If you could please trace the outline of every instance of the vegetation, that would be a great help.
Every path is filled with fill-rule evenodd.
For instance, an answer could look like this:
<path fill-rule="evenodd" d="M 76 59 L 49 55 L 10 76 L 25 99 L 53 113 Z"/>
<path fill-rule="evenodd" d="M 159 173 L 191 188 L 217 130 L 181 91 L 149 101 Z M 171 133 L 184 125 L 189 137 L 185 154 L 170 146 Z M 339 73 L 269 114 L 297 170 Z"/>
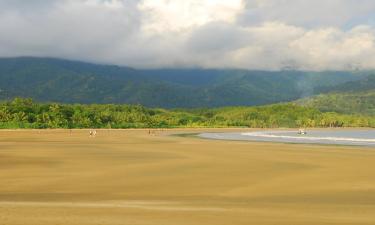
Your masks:
<path fill-rule="evenodd" d="M 366 76 L 358 75 L 363 78 L 357 80 L 345 82 L 341 84 L 328 88 L 320 88 L 319 92 L 324 93 L 348 93 L 346 92 L 354 93 L 361 92 L 374 91 L 375 89 L 375 71 L 368 71 Z"/>
<path fill-rule="evenodd" d="M 39 103 L 35 103 L 30 99 L 17 98 L 11 101 L 4 102 L 0 104 L 0 128 L 162 128 L 185 127 L 243 127 L 266 128 L 289 127 L 375 127 L 375 117 L 356 115 L 348 115 L 329 112 L 324 113 L 311 107 L 300 106 L 292 103 L 255 107 L 231 107 L 210 109 L 178 110 L 154 109 L 148 108 L 138 105 L 119 105 L 109 104 L 103 105 L 95 104 L 91 105 L 73 104 Z"/>
<path fill-rule="evenodd" d="M 271 104 L 293 100 L 313 95 L 318 87 L 331 87 L 349 81 L 359 80 L 364 74 L 354 74 L 350 72 L 312 72 L 290 71 L 277 71 L 273 72 L 261 71 L 236 70 L 232 69 L 224 70 L 196 69 L 168 69 L 142 70 L 123 67 L 102 65 L 48 58 L 0 58 L 0 100 L 10 100 L 16 97 L 32 98 L 39 102 L 54 102 L 92 104 L 139 104 L 149 107 L 176 108 L 239 106 L 243 105 L 248 106 Z"/>
<path fill-rule="evenodd" d="M 340 85 L 335 86 L 326 93 L 296 101 L 296 103 L 304 106 L 316 108 L 323 112 L 334 112 L 348 114 L 358 114 L 362 115 L 375 116 L 375 74 L 370 73 L 370 75 L 362 79 L 355 81 L 348 82 Z"/>
<path fill-rule="evenodd" d="M 0 106 L 0 128 L 131 128 L 162 127 L 324 127 L 375 127 L 375 76 L 373 71 L 353 72 L 313 72 L 281 71 L 277 72 L 234 70 L 176 69 L 141 70 L 124 67 L 99 65 L 58 59 L 21 57 L 23 58 L 0 58 L 0 100 L 4 101 Z M 307 97 L 317 93 L 326 93 L 291 103 L 281 104 L 276 103 Z M 240 105 L 253 106 L 251 107 L 235 107 Z M 63 104 L 39 102 L 62 102 Z M 198 107 L 211 107 L 204 110 Z M 38 103 L 33 102 L 30 98 L 35 99 Z M 262 106 L 253 105 L 275 104 Z M 178 107 L 191 109 L 176 109 Z"/>
<path fill-rule="evenodd" d="M 370 91 L 362 92 L 354 92 L 336 93 L 324 94 L 320 95 L 310 98 L 304 99 L 297 101 L 297 103 L 304 106 L 317 108 L 321 111 L 326 112 L 330 111 L 347 114 L 359 114 L 364 115 L 375 116 L 375 90 Z"/>

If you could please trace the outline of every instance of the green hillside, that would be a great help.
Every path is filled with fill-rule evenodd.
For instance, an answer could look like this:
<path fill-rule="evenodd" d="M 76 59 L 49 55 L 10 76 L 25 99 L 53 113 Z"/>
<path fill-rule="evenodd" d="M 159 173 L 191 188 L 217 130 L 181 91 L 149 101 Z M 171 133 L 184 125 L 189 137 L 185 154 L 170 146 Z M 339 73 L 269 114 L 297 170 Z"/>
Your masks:
<path fill-rule="evenodd" d="M 375 75 L 371 75 L 361 80 L 349 82 L 338 86 L 331 89 L 331 92 L 325 94 L 321 94 L 310 98 L 300 99 L 297 103 L 304 106 L 316 108 L 324 112 L 335 112 L 348 114 L 352 114 L 375 115 Z"/>
<path fill-rule="evenodd" d="M 375 71 L 367 71 L 369 72 L 365 72 L 366 76 L 360 75 L 362 78 L 357 80 L 345 82 L 346 83 L 339 84 L 333 87 L 327 88 L 328 87 L 322 88 L 321 88 L 320 92 L 338 92 L 336 93 L 350 92 L 354 93 L 359 92 L 374 91 L 375 89 Z"/>
<path fill-rule="evenodd" d="M 363 74 L 358 75 L 350 72 L 309 72 L 287 71 L 270 72 L 262 71 L 232 70 L 186 69 L 168 69 L 142 70 L 116 66 L 101 65 L 57 59 L 21 57 L 23 58 L 6 58 L 0 59 L 0 100 L 8 100 L 17 97 L 32 98 L 39 102 L 81 103 L 86 104 L 96 103 L 101 104 L 139 104 L 151 107 L 176 108 L 220 107 L 225 106 L 249 106 L 270 104 L 295 100 L 303 97 L 310 96 L 320 89 L 329 88 L 350 81 L 354 81 L 362 78 Z"/>
<path fill-rule="evenodd" d="M 304 99 L 297 101 L 297 103 L 305 106 L 312 107 L 316 108 L 324 112 L 335 112 L 349 114 L 375 115 L 375 90 L 371 91 L 363 92 L 358 92 L 336 93 L 324 94 L 312 97 L 313 98 Z"/>

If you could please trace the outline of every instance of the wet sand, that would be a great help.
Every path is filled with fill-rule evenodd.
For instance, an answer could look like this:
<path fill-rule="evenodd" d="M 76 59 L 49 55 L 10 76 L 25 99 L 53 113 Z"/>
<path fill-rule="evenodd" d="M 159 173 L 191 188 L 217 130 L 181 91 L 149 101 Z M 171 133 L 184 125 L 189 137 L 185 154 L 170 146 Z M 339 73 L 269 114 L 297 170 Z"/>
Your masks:
<path fill-rule="evenodd" d="M 178 130 L 158 132 L 154 135 L 149 135 L 147 130 L 111 131 L 99 131 L 95 138 L 90 138 L 87 131 L 50 130 L 46 131 L 0 131 L 0 224 L 9 225 L 148 225 L 152 224 L 165 225 L 205 225 L 252 224 L 256 225 L 341 224 L 350 225 L 375 224 L 375 149 L 357 147 L 305 145 L 208 140 L 191 137 L 168 136 L 174 133 L 203 132 L 207 130 Z"/>

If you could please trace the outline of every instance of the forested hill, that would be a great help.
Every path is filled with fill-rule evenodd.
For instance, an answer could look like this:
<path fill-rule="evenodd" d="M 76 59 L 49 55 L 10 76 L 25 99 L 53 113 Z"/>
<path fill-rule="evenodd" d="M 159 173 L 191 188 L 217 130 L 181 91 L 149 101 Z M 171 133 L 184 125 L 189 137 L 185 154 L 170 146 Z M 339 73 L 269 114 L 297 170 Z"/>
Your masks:
<path fill-rule="evenodd" d="M 116 103 L 139 104 L 151 107 L 176 108 L 235 106 L 242 105 L 246 106 L 261 105 L 289 101 L 312 95 L 318 90 L 327 89 L 351 81 L 356 81 L 362 78 L 365 74 L 354 74 L 350 72 L 308 72 L 286 71 L 273 72 L 238 70 L 174 69 L 139 70 L 125 67 L 101 65 L 57 59 L 23 57 L 19 58 L 0 58 L 0 100 L 12 99 L 16 97 L 28 97 L 40 102 L 83 103 Z"/>
<path fill-rule="evenodd" d="M 313 107 L 318 109 L 324 112 L 335 112 L 349 114 L 375 115 L 375 74 L 373 73 L 366 78 L 356 81 L 348 82 L 330 89 L 328 93 L 322 94 L 312 97 L 299 100 L 297 103 L 304 106 Z"/>

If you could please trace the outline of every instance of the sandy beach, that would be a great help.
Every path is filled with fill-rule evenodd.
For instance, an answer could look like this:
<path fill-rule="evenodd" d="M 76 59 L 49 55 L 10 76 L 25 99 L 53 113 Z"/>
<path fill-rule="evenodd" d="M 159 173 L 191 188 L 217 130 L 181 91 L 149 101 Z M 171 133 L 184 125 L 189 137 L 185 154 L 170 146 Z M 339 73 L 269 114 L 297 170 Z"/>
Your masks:
<path fill-rule="evenodd" d="M 151 136 L 147 130 L 99 130 L 96 137 L 89 137 L 88 130 L 0 131 L 0 224 L 9 225 L 174 225 L 277 225 L 326 225 L 341 224 L 350 225 L 375 224 L 375 148 L 290 144 L 210 140 L 170 135 L 180 133 L 196 133 L 208 131 L 204 129 L 195 130 L 175 130 L 157 131 Z"/>

